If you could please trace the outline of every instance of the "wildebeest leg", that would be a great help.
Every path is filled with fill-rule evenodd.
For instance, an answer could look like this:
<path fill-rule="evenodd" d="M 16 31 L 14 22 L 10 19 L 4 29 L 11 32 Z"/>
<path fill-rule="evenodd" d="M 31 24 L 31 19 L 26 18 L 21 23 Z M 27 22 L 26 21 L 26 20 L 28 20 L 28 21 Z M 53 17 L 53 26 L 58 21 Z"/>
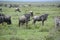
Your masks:
<path fill-rule="evenodd" d="M 21 23 L 19 20 L 19 28 Z"/>
<path fill-rule="evenodd" d="M 23 27 L 24 23 L 19 22 L 19 23 L 19 28 L 22 24 Z"/>
<path fill-rule="evenodd" d="M 36 20 L 34 20 L 33 22 L 35 25 L 36 21 Z"/>
<path fill-rule="evenodd" d="M 28 26 L 28 22 L 26 22 L 26 28 Z"/>
<path fill-rule="evenodd" d="M 7 20 L 9 21 L 6 23 L 10 25 L 11 24 L 11 20 Z"/>
<path fill-rule="evenodd" d="M 44 26 L 44 21 L 42 21 L 42 26 Z"/>

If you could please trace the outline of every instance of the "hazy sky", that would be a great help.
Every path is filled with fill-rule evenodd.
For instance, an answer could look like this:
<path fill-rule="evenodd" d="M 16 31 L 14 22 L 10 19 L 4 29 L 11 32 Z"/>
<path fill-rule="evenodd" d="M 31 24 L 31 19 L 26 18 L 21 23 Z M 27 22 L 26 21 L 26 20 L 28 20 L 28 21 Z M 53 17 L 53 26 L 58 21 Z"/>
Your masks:
<path fill-rule="evenodd" d="M 60 1 L 60 0 L 0 0 L 1 1 L 15 1 L 26 2 L 38 2 L 45 1 L 43 2 L 48 1 Z"/>

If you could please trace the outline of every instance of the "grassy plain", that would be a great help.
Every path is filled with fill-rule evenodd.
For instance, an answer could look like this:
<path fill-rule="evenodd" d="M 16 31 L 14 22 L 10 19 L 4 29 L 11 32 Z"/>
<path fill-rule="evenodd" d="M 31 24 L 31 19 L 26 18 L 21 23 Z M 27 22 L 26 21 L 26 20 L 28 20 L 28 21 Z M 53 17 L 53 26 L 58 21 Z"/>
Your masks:
<path fill-rule="evenodd" d="M 53 38 L 47 39 L 45 39 L 49 37 L 47 36 L 52 34 L 49 33 L 52 32 L 52 28 L 53 30 L 55 26 L 54 23 L 54 17 L 56 16 L 60 16 L 60 8 L 56 7 L 38 7 L 34 6 L 36 7 L 32 6 L 30 7 L 19 7 L 21 10 L 21 12 L 15 12 L 15 8 L 1 7 L 3 10 L 2 14 L 3 13 L 7 15 L 11 15 L 12 24 L 11 25 L 7 25 L 6 22 L 4 25 L 0 24 L 0 40 L 56 40 L 60 40 L 59 38 L 60 36 L 59 35 L 59 31 L 58 34 L 55 35 L 54 39 Z M 49 14 L 47 21 L 45 21 L 45 25 L 43 27 L 41 23 L 42 22 L 37 22 L 35 26 L 32 22 L 34 21 L 32 20 L 30 21 L 28 25 L 28 27 L 27 27 L 24 25 L 20 27 L 18 25 L 18 18 L 24 14 L 29 12 L 31 9 L 34 13 L 34 15 L 41 15 L 46 13 Z M 54 34 L 54 30 L 53 32 L 52 36 Z M 26 12 L 26 10 L 27 10 L 27 11 Z M 0 11 L 0 13 L 1 13 L 1 12 Z M 57 35 L 57 36 L 56 37 L 56 35 Z"/>

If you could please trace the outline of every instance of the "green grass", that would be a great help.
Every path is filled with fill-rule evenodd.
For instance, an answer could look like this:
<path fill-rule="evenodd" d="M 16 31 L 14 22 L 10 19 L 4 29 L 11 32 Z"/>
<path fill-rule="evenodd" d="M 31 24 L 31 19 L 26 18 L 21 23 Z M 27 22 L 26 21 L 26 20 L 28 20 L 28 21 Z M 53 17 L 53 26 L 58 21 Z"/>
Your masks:
<path fill-rule="evenodd" d="M 32 7 L 20 7 L 21 10 L 21 12 L 15 12 L 14 10 L 15 10 L 15 8 L 7 8 L 7 7 L 2 7 L 3 8 L 3 12 L 1 12 L 8 15 L 11 15 L 12 24 L 11 25 L 7 25 L 6 23 L 4 25 L 0 24 L 0 40 L 46 40 L 46 38 L 49 40 L 51 39 L 52 40 L 51 37 L 48 37 L 48 35 L 50 35 L 50 31 L 51 31 L 51 29 L 53 29 L 54 28 L 54 18 L 55 16 L 60 16 L 60 8 L 57 8 L 57 7 L 33 7 L 33 6 Z M 20 27 L 18 26 L 18 18 L 24 14 L 25 14 L 25 11 L 26 11 L 26 13 L 31 10 L 34 12 L 34 15 L 42 15 L 42 14 L 48 13 L 49 15 L 47 21 L 45 21 L 45 25 L 43 27 L 41 22 L 37 22 L 36 25 L 35 25 L 32 23 L 33 22 L 33 20 L 29 22 L 28 27 L 26 27 L 24 24 L 23 26 Z M 57 40 L 57 39 L 54 39 Z M 56 38 L 58 38 L 56 37 Z M 27 10 L 27 11 L 26 10 Z M 49 39 L 50 38 L 50 39 Z"/>

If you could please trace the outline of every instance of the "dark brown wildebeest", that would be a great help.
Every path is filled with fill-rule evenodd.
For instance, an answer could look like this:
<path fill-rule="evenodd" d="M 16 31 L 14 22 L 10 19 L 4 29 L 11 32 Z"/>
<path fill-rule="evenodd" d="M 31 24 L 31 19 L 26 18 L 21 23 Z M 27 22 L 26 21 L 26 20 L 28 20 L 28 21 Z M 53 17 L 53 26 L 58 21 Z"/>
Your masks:
<path fill-rule="evenodd" d="M 42 25 L 44 25 L 44 21 L 47 20 L 48 14 L 45 14 L 40 16 L 35 16 L 34 15 L 33 20 L 34 25 L 36 22 L 37 21 L 42 21 Z"/>
<path fill-rule="evenodd" d="M 2 14 L 0 14 L 0 24 L 4 22 L 8 23 L 6 24 L 11 24 L 11 16 L 6 15 Z"/>
<path fill-rule="evenodd" d="M 20 12 L 22 11 L 18 8 L 15 8 L 15 13 L 16 11 Z"/>
<path fill-rule="evenodd" d="M 30 21 L 30 16 L 33 16 L 33 12 L 31 11 L 30 13 L 26 14 L 22 15 L 24 16 L 19 17 L 19 27 L 22 23 L 23 26 L 26 22 L 26 26 L 28 26 L 28 22 Z"/>

